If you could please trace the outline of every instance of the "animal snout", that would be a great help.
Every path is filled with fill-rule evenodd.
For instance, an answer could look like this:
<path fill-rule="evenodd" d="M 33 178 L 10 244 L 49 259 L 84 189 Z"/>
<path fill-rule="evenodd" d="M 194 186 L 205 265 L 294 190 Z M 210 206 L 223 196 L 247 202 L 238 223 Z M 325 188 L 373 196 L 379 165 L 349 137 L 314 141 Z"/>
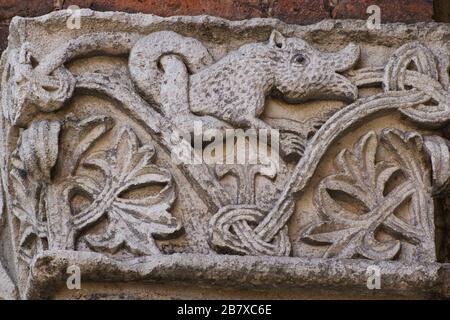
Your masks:
<path fill-rule="evenodd" d="M 327 78 L 323 84 L 322 95 L 324 98 L 328 98 L 340 100 L 347 102 L 351 102 L 355 101 L 358 97 L 358 88 L 348 80 L 348 79 L 341 75 L 336 73 L 331 73 Z"/>
<path fill-rule="evenodd" d="M 349 43 L 346 47 L 339 51 L 330 53 L 326 53 L 320 52 L 319 57 L 321 63 L 324 67 L 328 67 L 336 72 L 343 72 L 348 70 L 354 67 L 358 61 L 360 56 L 360 47 L 353 43 Z"/>

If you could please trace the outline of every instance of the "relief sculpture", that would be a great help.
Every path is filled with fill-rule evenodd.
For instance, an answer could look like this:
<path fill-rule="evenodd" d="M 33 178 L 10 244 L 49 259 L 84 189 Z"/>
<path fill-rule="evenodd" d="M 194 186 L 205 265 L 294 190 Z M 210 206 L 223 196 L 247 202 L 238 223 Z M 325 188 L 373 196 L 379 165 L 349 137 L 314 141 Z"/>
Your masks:
<path fill-rule="evenodd" d="M 13 41 L 3 55 L 1 92 L 2 122 L 1 162 L 4 210 L 0 215 L 0 231 L 10 243 L 3 245 L 13 252 L 0 268 L 0 279 L 11 284 L 8 294 L 23 298 L 45 295 L 45 283 L 34 276 L 46 256 L 68 255 L 66 260 L 120 264 L 118 275 L 133 267 L 132 258 L 163 263 L 171 255 L 181 263 L 218 258 L 241 262 L 247 259 L 292 259 L 317 259 L 326 264 L 337 259 L 350 259 L 356 263 L 426 264 L 434 266 L 445 260 L 447 240 L 440 222 L 446 214 L 445 202 L 450 178 L 450 156 L 447 126 L 450 120 L 449 55 L 440 42 L 412 40 L 397 42 L 381 31 L 379 43 L 368 44 L 344 31 L 329 31 L 330 40 L 317 38 L 318 29 L 291 29 L 268 24 L 254 32 L 233 31 L 229 39 L 222 36 L 209 41 L 202 34 L 177 27 L 178 22 L 168 21 L 166 28 L 157 23 L 151 28 L 105 30 L 100 26 L 66 35 L 49 51 L 31 37 Z M 272 141 L 267 145 L 271 155 L 279 156 L 279 162 L 273 171 L 259 163 L 194 163 L 173 161 L 176 146 L 173 133 L 198 139 L 195 123 L 224 142 L 228 130 L 266 130 L 270 138 L 279 137 L 279 145 Z M 185 146 L 190 153 L 198 152 L 198 145 L 190 141 Z M 201 141 L 200 153 L 212 147 L 212 141 Z M 373 46 L 382 48 L 379 58 L 370 57 Z M 93 26 L 105 19 L 92 12 Z M 13 28 L 23 28 L 19 22 Z"/>

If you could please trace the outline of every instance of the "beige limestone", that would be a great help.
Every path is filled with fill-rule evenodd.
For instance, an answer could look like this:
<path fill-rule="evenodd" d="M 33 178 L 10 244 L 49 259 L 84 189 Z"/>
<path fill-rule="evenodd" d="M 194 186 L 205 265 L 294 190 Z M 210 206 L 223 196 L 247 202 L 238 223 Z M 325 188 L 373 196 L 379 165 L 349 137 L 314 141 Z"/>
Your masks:
<path fill-rule="evenodd" d="M 379 30 L 368 30 L 364 21 L 326 21 L 310 26 L 287 25 L 271 18 L 233 22 L 209 16 L 163 18 L 150 15 L 96 12 L 82 9 L 79 30 L 66 27 L 70 12 L 62 11 L 36 18 L 16 18 L 12 20 L 9 44 L 1 59 L 1 169 L 3 210 L 0 217 L 0 297 L 6 299 L 79 298 L 126 299 L 175 298 L 449 298 L 447 215 L 444 207 L 450 175 L 450 159 L 447 126 L 450 116 L 448 25 L 432 23 L 411 25 L 386 24 Z M 198 138 L 194 123 L 201 122 L 205 130 L 222 138 L 227 129 L 253 129 L 279 133 L 279 143 L 270 142 L 271 156 L 279 156 L 275 171 L 262 164 L 178 163 L 172 156 L 178 145 L 173 133 Z M 81 290 L 67 288 L 68 271 L 73 265 L 80 270 Z M 370 290 L 366 285 L 373 267 L 380 269 L 381 290 Z M 190 287 L 194 283 L 200 285 L 205 291 Z M 196 143 L 183 145 L 191 150 Z M 201 153 L 210 146 L 203 143 Z"/>

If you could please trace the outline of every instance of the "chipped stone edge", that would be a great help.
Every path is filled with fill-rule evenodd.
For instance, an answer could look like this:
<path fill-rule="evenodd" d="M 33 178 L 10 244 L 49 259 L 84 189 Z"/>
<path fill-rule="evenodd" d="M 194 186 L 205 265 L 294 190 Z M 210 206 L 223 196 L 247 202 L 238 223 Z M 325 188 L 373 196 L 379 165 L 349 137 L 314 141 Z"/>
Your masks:
<path fill-rule="evenodd" d="M 352 294 L 362 298 L 366 297 L 389 296 L 399 298 L 450 298 L 449 284 L 450 264 L 410 264 L 395 262 L 377 262 L 366 260 L 335 259 L 274 257 L 234 256 L 187 254 L 178 254 L 120 260 L 112 259 L 102 254 L 86 252 L 57 251 L 39 255 L 33 262 L 27 289 L 22 296 L 26 299 L 40 299 L 51 298 L 52 294 L 65 287 L 68 267 L 74 265 L 81 269 L 82 282 L 104 282 L 167 283 L 172 283 L 188 285 L 197 284 L 211 289 L 232 288 L 251 290 L 301 290 L 306 293 L 310 290 L 319 290 L 323 292 Z M 377 265 L 381 271 L 381 290 L 367 290 L 367 267 Z"/>
<path fill-rule="evenodd" d="M 17 286 L 7 271 L 6 263 L 2 261 L 2 257 L 0 256 L 0 300 L 16 300 L 19 296 L 18 290 Z M 4 198 L 0 202 L 1 202 L 1 207 L 2 212 L 0 212 L 0 234 L 5 227 L 5 213 Z M 0 57 L 0 74 L 2 75 L 4 71 L 4 66 L 6 59 L 6 54 L 7 50 L 4 50 Z M 5 179 L 3 170 L 0 170 L 0 189 L 1 197 L 4 197 L 4 183 Z M 0 133 L 4 135 L 4 120 L 3 116 L 0 116 Z M 0 153 L 4 150 L 2 145 L 0 145 Z M 1 92 L 1 82 L 0 84 L 0 94 Z M 0 244 L 0 248 L 2 247 Z M 0 97 L 1 100 L 1 94 Z M 1 255 L 1 249 L 0 254 Z"/>
<path fill-rule="evenodd" d="M 175 29 L 182 33 L 189 29 L 191 33 L 203 33 L 208 36 L 210 41 L 217 42 L 221 40 L 218 36 L 221 31 L 224 39 L 238 38 L 252 34 L 260 34 L 261 39 L 266 39 L 268 34 L 275 28 L 287 36 L 303 37 L 307 41 L 327 42 L 327 38 L 332 35 L 336 36 L 343 42 L 358 39 L 362 42 L 373 43 L 390 46 L 402 44 L 406 40 L 411 41 L 416 40 L 449 42 L 450 38 L 450 23 L 422 22 L 412 24 L 398 23 L 383 23 L 380 29 L 368 29 L 366 20 L 342 19 L 326 19 L 314 24 L 306 25 L 289 24 L 273 18 L 254 18 L 245 20 L 233 21 L 218 17 L 205 15 L 193 16 L 180 16 L 162 17 L 150 14 L 115 12 L 111 11 L 101 12 L 88 9 L 81 9 L 80 14 L 81 18 L 90 23 L 96 23 L 107 31 L 112 31 L 108 26 L 115 25 L 114 31 L 136 32 L 146 34 L 157 30 L 168 29 Z M 27 29 L 33 27 L 51 27 L 55 30 L 65 28 L 66 21 L 70 18 L 71 14 L 69 10 L 60 10 L 38 17 L 14 17 L 11 22 L 10 29 L 9 46 L 12 39 L 19 39 L 19 44 L 27 38 Z M 85 33 L 93 30 L 90 28 L 82 28 L 78 30 L 72 30 L 76 33 Z"/>

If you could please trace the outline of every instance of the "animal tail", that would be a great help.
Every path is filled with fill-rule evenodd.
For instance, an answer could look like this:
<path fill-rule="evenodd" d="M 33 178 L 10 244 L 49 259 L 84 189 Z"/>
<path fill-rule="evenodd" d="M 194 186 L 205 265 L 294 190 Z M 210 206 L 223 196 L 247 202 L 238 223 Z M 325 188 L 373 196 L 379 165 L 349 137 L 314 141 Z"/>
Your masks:
<path fill-rule="evenodd" d="M 161 99 L 160 95 L 162 78 L 164 71 L 160 61 L 161 58 L 168 55 L 174 55 L 178 57 L 183 61 L 187 68 L 189 73 L 195 73 L 214 62 L 213 58 L 204 45 L 196 39 L 182 36 L 172 31 L 162 31 L 152 33 L 139 40 L 131 50 L 129 61 L 129 68 L 131 76 L 141 94 L 150 102 L 160 105 Z"/>

